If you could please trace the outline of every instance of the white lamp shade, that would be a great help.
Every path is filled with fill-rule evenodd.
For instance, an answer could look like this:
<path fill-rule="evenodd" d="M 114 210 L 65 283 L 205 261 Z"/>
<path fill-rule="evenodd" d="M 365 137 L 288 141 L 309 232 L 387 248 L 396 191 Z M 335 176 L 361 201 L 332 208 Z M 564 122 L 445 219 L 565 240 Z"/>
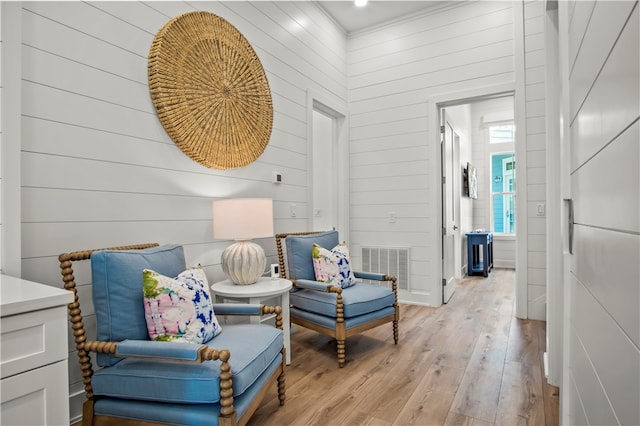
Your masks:
<path fill-rule="evenodd" d="M 273 220 L 273 204 L 272 199 L 266 198 L 240 198 L 236 199 L 229 199 L 217 200 L 213 202 L 213 238 L 220 239 L 249 240 L 255 238 L 261 238 L 270 237 L 274 235 Z"/>

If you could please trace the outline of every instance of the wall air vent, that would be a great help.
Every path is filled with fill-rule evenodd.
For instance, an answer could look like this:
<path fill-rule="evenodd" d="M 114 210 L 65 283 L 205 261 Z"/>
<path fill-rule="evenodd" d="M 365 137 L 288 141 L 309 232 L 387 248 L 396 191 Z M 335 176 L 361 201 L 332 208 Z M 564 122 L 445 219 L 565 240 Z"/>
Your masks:
<path fill-rule="evenodd" d="M 362 271 L 380 273 L 385 273 L 389 275 L 395 275 L 398 280 L 398 289 L 405 290 L 409 290 L 409 248 L 405 247 L 362 247 Z"/>

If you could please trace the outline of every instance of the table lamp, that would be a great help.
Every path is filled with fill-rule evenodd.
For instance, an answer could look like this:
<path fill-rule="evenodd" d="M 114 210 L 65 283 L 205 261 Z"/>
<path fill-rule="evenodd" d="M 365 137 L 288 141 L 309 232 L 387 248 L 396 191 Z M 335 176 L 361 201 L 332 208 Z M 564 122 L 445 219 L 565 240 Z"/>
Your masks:
<path fill-rule="evenodd" d="M 266 257 L 263 248 L 250 240 L 254 238 L 263 238 L 273 236 L 273 204 L 272 199 L 264 198 L 239 198 L 233 199 L 214 200 L 213 205 L 213 236 L 217 239 L 232 239 L 236 241 L 224 250 L 221 257 L 221 263 L 224 274 L 234 283 L 240 285 L 246 285 L 256 283 L 266 269 Z"/>

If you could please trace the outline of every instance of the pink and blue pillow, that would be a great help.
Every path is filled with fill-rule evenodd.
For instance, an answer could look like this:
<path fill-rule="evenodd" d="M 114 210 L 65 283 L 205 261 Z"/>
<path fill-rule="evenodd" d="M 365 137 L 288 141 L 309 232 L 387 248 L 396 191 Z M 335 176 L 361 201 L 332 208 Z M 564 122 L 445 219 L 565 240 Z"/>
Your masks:
<path fill-rule="evenodd" d="M 316 281 L 322 282 L 340 287 L 344 289 L 353 285 L 357 282 L 350 265 L 348 247 L 344 241 L 331 249 L 326 249 L 314 243 L 312 249 L 312 258 Z"/>
<path fill-rule="evenodd" d="M 185 342 L 200 344 L 208 341 L 220 333 L 222 329 L 216 318 L 208 288 L 207 278 L 202 268 L 198 266 L 184 271 L 174 278 L 168 277 L 149 269 L 144 269 L 143 277 L 144 308 L 149 338 L 158 341 Z"/>

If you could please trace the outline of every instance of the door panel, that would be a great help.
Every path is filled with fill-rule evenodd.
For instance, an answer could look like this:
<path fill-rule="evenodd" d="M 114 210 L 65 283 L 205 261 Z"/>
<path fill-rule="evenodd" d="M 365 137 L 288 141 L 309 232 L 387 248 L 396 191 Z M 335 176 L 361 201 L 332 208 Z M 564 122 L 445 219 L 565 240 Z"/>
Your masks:
<path fill-rule="evenodd" d="M 638 168 L 639 108 L 637 93 L 640 70 L 638 63 L 638 2 L 604 2 L 597 2 L 585 30 L 574 33 L 566 15 L 560 14 L 567 33 L 573 38 L 582 40 L 577 54 L 575 74 L 563 69 L 563 78 L 570 90 L 564 90 L 564 115 L 568 124 L 563 141 L 563 153 L 569 153 L 563 167 L 564 178 L 570 176 L 568 198 L 573 200 L 573 214 L 566 227 L 567 245 L 572 249 L 564 284 L 566 289 L 564 339 L 567 346 L 563 363 L 564 377 L 563 424 L 640 424 L 640 379 L 639 273 L 638 260 L 640 253 L 640 173 Z M 568 115 L 567 105 L 581 106 Z M 613 102 L 616 95 L 625 92 L 633 95 L 621 95 Z M 559 2 L 561 13 L 565 4 Z"/>
<path fill-rule="evenodd" d="M 313 114 L 313 185 L 312 230 L 330 230 L 337 226 L 337 205 L 335 201 L 337 198 L 335 160 L 334 156 L 336 140 L 335 123 L 335 118 L 314 109 Z"/>
<path fill-rule="evenodd" d="M 637 304 L 640 299 L 640 287 L 638 283 L 638 259 L 640 259 L 640 235 L 618 232 L 611 232 L 605 229 L 576 225 L 574 229 L 574 242 L 571 269 L 575 271 L 580 271 L 581 282 L 588 290 L 611 315 L 634 344 L 640 347 L 640 312 L 637 308 Z"/>
<path fill-rule="evenodd" d="M 456 180 L 456 172 L 457 168 L 454 164 L 455 137 L 453 127 L 447 119 L 445 110 L 441 109 L 441 129 L 445 128 L 441 134 L 441 157 L 443 178 L 442 199 L 442 224 L 443 228 L 442 243 L 443 263 L 442 267 L 443 275 L 443 303 L 447 303 L 455 291 L 455 237 L 458 227 L 455 204 L 456 204 L 454 187 Z"/>
<path fill-rule="evenodd" d="M 620 230 L 636 233 L 640 232 L 640 207 L 638 197 L 629 195 L 638 193 L 639 177 L 638 160 L 640 156 L 640 122 L 636 121 L 633 125 L 604 148 L 600 150 L 598 154 L 573 173 L 571 181 L 575 212 L 575 221 L 579 223 Z"/>

